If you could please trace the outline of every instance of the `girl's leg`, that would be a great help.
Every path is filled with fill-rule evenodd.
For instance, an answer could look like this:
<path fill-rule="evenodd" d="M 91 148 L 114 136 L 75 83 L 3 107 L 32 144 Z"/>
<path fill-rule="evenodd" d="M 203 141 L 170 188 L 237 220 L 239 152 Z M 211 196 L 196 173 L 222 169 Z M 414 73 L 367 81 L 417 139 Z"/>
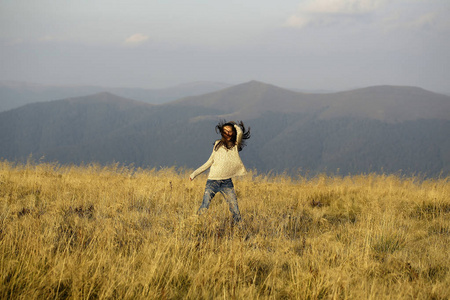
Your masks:
<path fill-rule="evenodd" d="M 234 222 L 236 223 L 241 221 L 241 217 L 238 205 L 237 198 L 234 188 L 234 186 L 230 178 L 224 184 L 222 187 L 221 191 L 225 198 L 228 203 L 230 212 L 232 213 Z"/>
<path fill-rule="evenodd" d="M 201 205 L 199 209 L 198 208 L 198 213 L 199 215 L 209 208 L 210 203 L 212 199 L 215 195 L 217 191 L 218 186 L 216 181 L 212 180 L 207 180 L 203 197 L 203 200 Z"/>

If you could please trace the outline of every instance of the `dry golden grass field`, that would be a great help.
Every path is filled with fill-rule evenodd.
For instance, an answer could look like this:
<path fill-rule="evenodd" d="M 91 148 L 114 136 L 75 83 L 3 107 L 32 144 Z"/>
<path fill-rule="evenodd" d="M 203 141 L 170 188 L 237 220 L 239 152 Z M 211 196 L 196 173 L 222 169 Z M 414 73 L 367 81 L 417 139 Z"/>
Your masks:
<path fill-rule="evenodd" d="M 207 214 L 197 217 L 196 212 L 200 204 L 206 179 L 204 175 L 191 182 L 188 178 L 189 170 L 164 169 L 157 171 L 114 165 L 103 167 L 98 165 L 72 166 L 38 163 L 16 164 L 0 161 L 0 298 L 5 299 L 406 299 L 450 299 L 450 178 L 426 180 L 420 178 L 391 175 L 329 176 L 321 175 L 313 178 L 261 175 L 252 173 L 235 181 L 243 222 L 238 226 L 231 226 L 231 216 L 223 196 L 216 196 Z"/>

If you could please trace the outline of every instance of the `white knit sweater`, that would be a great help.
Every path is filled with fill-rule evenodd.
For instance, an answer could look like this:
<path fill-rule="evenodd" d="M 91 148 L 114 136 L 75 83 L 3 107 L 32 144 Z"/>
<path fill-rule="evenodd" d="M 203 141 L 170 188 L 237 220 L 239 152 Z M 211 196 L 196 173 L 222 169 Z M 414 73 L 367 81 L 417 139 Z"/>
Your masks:
<path fill-rule="evenodd" d="M 230 149 L 228 149 L 224 146 L 223 146 L 216 150 L 213 149 L 212 153 L 207 162 L 194 171 L 189 177 L 193 180 L 197 176 L 205 171 L 210 168 L 208 179 L 215 180 L 222 180 L 231 178 L 237 176 L 241 176 L 246 174 L 246 170 L 239 155 L 238 149 L 238 145 L 242 142 L 242 138 L 243 134 L 242 129 L 237 125 L 233 125 L 236 129 L 237 133 L 236 140 L 236 145 Z M 218 140 L 214 146 L 218 143 Z"/>

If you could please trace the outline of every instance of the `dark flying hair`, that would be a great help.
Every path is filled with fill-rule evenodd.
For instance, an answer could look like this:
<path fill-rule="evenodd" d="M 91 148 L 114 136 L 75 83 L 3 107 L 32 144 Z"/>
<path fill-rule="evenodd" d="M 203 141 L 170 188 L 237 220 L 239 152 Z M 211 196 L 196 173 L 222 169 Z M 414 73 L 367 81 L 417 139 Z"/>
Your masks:
<path fill-rule="evenodd" d="M 245 140 L 249 139 L 251 135 L 250 134 L 250 126 L 247 131 L 246 129 L 243 122 L 241 120 L 237 123 L 233 121 L 227 122 L 225 120 L 221 120 L 215 128 L 216 132 L 216 133 L 220 133 L 222 137 L 221 138 L 217 144 L 215 145 L 214 150 L 218 150 L 222 145 L 228 149 L 229 149 L 233 148 L 236 144 L 237 133 L 236 128 L 233 126 L 236 125 L 240 126 L 243 132 L 242 140 L 240 144 L 238 146 L 238 151 L 241 151 L 246 145 L 246 144 Z M 231 141 L 227 141 L 225 137 L 224 128 L 226 126 L 230 126 L 232 129 L 232 136 L 230 140 Z"/>

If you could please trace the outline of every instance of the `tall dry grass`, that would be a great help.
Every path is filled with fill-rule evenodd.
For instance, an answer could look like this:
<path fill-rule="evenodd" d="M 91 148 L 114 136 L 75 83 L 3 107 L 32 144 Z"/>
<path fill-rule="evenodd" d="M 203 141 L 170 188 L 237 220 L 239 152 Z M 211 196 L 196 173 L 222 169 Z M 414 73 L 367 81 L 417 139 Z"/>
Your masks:
<path fill-rule="evenodd" d="M 318 176 L 311 179 L 251 174 L 235 181 L 243 221 L 240 226 L 231 226 L 231 217 L 222 195 L 215 197 L 207 214 L 197 217 L 196 212 L 200 204 L 206 177 L 189 182 L 187 172 L 168 169 L 156 171 L 110 165 L 62 166 L 55 164 L 29 164 L 18 165 L 3 161 L 0 165 L 0 297 L 4 299 L 97 299 L 257 299 L 450 299 L 450 189 L 449 178 L 430 180 L 390 175 L 332 176 Z"/>

